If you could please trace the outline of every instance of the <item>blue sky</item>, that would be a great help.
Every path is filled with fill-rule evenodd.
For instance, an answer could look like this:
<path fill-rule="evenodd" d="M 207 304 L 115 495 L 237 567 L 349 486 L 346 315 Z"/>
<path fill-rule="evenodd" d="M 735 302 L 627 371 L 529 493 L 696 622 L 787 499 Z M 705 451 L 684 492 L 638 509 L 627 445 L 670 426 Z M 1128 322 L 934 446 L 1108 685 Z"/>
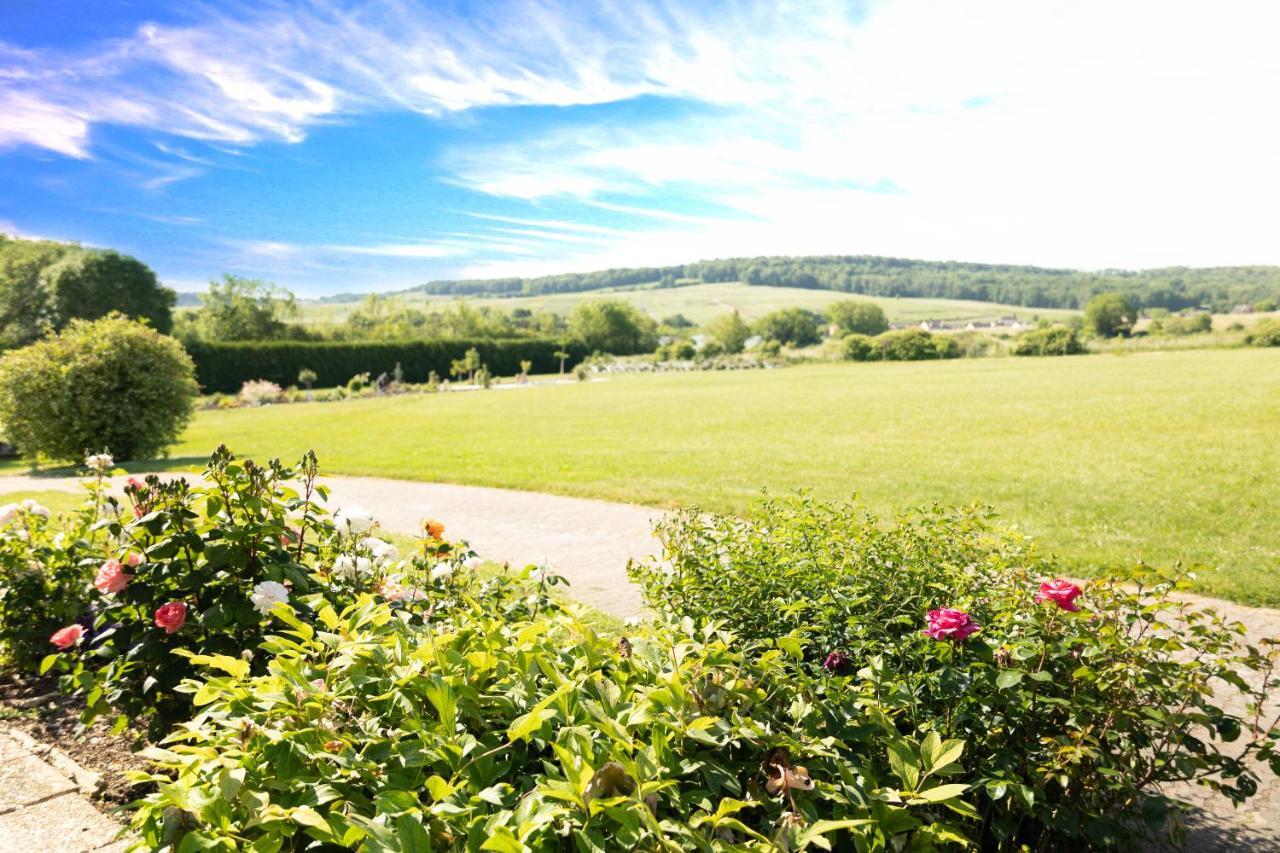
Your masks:
<path fill-rule="evenodd" d="M 858 253 L 1095 268 L 1280 262 L 1276 200 L 1280 195 L 1280 118 L 1273 106 L 1280 88 L 1280 5 L 1268 2 L 932 2 L 444 3 L 426 2 L 174 3 L 47 0 L 0 5 L 0 232 L 118 248 L 149 262 L 169 285 L 192 291 L 223 271 L 266 278 L 308 295 L 405 287 L 434 278 L 524 275 L 757 254 Z"/>

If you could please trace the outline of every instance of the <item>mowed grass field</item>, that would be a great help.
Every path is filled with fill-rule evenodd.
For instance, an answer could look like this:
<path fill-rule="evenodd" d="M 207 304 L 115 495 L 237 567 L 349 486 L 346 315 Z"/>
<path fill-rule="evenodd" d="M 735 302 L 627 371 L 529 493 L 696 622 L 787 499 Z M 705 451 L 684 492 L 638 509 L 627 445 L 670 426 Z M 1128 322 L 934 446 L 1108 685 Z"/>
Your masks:
<path fill-rule="evenodd" d="M 748 285 L 736 282 L 692 285 L 669 288 L 642 288 L 514 298 L 466 298 L 471 306 L 490 306 L 506 311 L 521 308 L 567 315 L 582 301 L 625 299 L 658 319 L 680 313 L 698 325 L 737 309 L 749 321 L 781 308 L 801 307 L 820 312 L 834 302 L 852 298 L 880 304 L 892 322 L 920 321 L 925 319 L 954 320 L 992 319 L 1005 316 L 1062 318 L 1078 312 L 1058 309 L 1032 309 L 986 302 L 957 300 L 872 297 L 831 291 Z M 297 321 L 311 325 L 340 324 L 360 303 L 300 302 L 301 314 Z M 433 297 L 414 294 L 397 297 L 406 304 L 424 310 L 445 305 L 457 297 Z"/>
<path fill-rule="evenodd" d="M 690 503 L 727 511 L 741 508 L 766 487 L 776 493 L 804 487 L 823 497 L 859 496 L 882 515 L 934 500 L 950 504 L 985 503 L 1083 573 L 1107 564 L 1195 562 L 1213 566 L 1200 574 L 1199 589 L 1245 602 L 1280 606 L 1280 351 L 1237 349 L 1031 359 L 979 359 L 940 363 L 831 364 L 766 371 L 624 376 L 591 383 L 199 413 L 175 453 L 174 467 L 196 463 L 222 441 L 242 456 L 294 458 L 314 447 L 326 472 L 519 488 L 668 506 Z"/>

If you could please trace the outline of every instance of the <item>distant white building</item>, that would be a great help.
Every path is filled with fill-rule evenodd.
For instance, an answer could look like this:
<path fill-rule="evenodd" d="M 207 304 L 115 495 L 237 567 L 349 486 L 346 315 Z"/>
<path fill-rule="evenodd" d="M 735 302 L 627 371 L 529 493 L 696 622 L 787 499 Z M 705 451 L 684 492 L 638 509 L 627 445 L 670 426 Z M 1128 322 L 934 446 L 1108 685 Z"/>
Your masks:
<path fill-rule="evenodd" d="M 760 346 L 764 342 L 764 338 L 759 335 L 753 335 L 744 341 L 744 349 L 753 349 Z"/>

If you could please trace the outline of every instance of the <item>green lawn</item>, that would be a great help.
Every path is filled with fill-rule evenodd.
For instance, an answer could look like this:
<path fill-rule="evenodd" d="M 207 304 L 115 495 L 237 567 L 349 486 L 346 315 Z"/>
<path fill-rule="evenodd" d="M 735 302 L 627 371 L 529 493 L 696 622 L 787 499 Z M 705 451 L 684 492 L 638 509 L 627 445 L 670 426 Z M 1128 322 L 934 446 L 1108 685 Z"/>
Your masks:
<path fill-rule="evenodd" d="M 608 299 L 623 299 L 631 302 L 658 319 L 680 313 L 699 325 L 735 309 L 750 321 L 776 309 L 796 306 L 821 311 L 833 302 L 851 298 L 875 302 L 881 306 L 892 321 L 903 322 L 928 319 L 957 320 L 989 319 L 1006 316 L 1061 318 L 1078 312 L 1056 309 L 1034 309 L 983 302 L 961 300 L 872 297 L 831 291 L 748 285 L 736 282 L 692 285 L 663 289 L 643 288 L 512 298 L 467 298 L 468 303 L 474 306 L 488 305 L 507 311 L 519 307 L 568 315 L 579 302 Z M 321 325 L 340 323 L 359 303 L 302 302 L 299 321 L 306 324 Z M 419 293 L 401 297 L 406 304 L 423 309 L 428 301 L 434 306 L 442 306 L 457 297 L 425 297 Z"/>
<path fill-rule="evenodd" d="M 594 383 L 199 413 L 176 453 L 175 465 L 192 464 L 224 440 L 240 455 L 294 457 L 314 447 L 325 471 L 523 488 L 667 506 L 694 501 L 718 509 L 740 508 L 765 486 L 777 492 L 806 486 L 821 496 L 859 495 L 882 513 L 934 499 L 952 504 L 982 501 L 1070 561 L 1077 572 L 1104 563 L 1192 561 L 1219 567 L 1201 574 L 1200 589 L 1245 602 L 1280 604 L 1280 350 L 1234 349 L 1030 359 L 997 358 L 935 363 L 831 364 L 775 370 L 627 376 Z"/>

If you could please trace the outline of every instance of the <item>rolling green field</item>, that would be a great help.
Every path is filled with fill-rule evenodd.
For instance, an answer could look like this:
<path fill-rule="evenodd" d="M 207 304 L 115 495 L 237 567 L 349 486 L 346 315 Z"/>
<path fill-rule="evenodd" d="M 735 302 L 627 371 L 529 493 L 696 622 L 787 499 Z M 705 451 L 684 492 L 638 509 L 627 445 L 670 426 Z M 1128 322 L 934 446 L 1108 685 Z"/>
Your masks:
<path fill-rule="evenodd" d="M 1197 562 L 1219 567 L 1201 573 L 1200 589 L 1242 601 L 1280 605 L 1280 351 L 1238 349 L 1033 359 L 981 359 L 939 363 L 831 364 L 780 370 L 627 376 L 593 383 L 200 413 L 175 454 L 174 465 L 192 464 L 224 440 L 241 455 L 294 457 L 314 447 L 326 471 L 530 489 L 666 506 L 693 502 L 716 509 L 739 509 L 765 487 L 777 492 L 805 487 L 822 496 L 859 496 L 882 514 L 922 502 L 985 503 L 1085 572 L 1098 564 Z"/>
<path fill-rule="evenodd" d="M 959 300 L 870 297 L 833 291 L 746 285 L 739 282 L 691 285 L 664 289 L 644 288 L 511 298 L 467 298 L 471 306 L 491 306 L 507 311 L 518 307 L 567 315 L 582 301 L 625 298 L 658 319 L 680 313 L 698 325 L 737 309 L 748 321 L 780 308 L 801 307 L 819 311 L 834 302 L 852 298 L 876 302 L 895 323 L 928 319 L 961 320 L 991 319 L 1005 316 L 1061 318 L 1077 312 L 1060 309 L 1032 309 L 991 303 Z M 340 324 L 359 303 L 300 302 L 301 313 L 298 322 L 311 325 Z M 405 304 L 421 309 L 429 306 L 443 306 L 457 297 L 426 297 L 420 293 L 400 297 Z"/>

